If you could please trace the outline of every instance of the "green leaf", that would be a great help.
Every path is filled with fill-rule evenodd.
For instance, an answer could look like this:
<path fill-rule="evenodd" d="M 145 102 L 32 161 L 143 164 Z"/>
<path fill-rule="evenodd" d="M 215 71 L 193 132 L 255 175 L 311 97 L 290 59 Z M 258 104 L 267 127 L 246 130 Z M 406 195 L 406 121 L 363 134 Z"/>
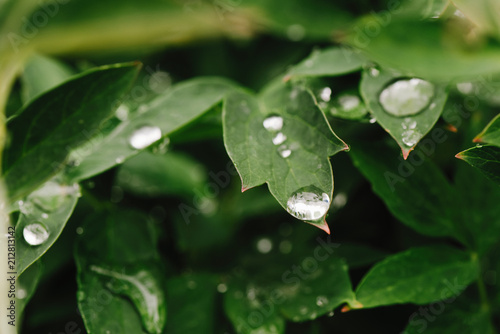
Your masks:
<path fill-rule="evenodd" d="M 172 278 L 167 281 L 167 298 L 168 304 L 173 306 L 170 311 L 166 328 L 165 333 L 172 334 L 206 333 L 207 334 L 214 333 L 215 307 L 216 294 L 217 294 L 215 277 L 207 274 L 193 274 Z"/>
<path fill-rule="evenodd" d="M 77 243 L 75 254 L 78 270 L 78 302 L 88 333 L 101 333 L 102 331 L 143 333 L 141 326 L 149 333 L 161 333 L 166 323 L 166 299 L 163 289 L 163 269 L 156 246 L 156 237 L 152 226 L 146 217 L 136 211 L 121 211 L 108 214 L 100 214 L 89 217 L 88 222 L 84 228 L 84 233 Z M 109 312 L 102 312 L 103 302 L 105 307 Z M 131 306 L 129 300 L 135 308 L 135 312 Z M 101 303 L 98 308 L 95 303 Z"/>
<path fill-rule="evenodd" d="M 367 60 L 358 53 L 355 52 L 351 49 L 344 47 L 330 47 L 320 51 L 318 50 L 313 51 L 310 56 L 292 68 L 287 75 L 288 77 L 303 76 L 337 76 L 346 74 L 360 70 Z"/>
<path fill-rule="evenodd" d="M 56 178 L 45 183 L 38 189 L 32 193 L 23 201 L 19 202 L 20 215 L 16 225 L 17 263 L 17 271 L 20 276 L 26 269 L 44 254 L 54 243 L 59 237 L 74 209 L 80 195 L 80 187 L 76 184 L 70 185 L 62 184 Z"/>
<path fill-rule="evenodd" d="M 461 294 L 455 301 L 455 298 L 432 304 L 428 307 L 422 307 L 416 312 L 411 315 L 409 323 L 405 330 L 402 334 L 418 334 L 422 333 L 431 334 L 465 333 L 476 334 L 493 334 L 497 333 L 492 324 L 490 318 L 490 313 L 483 308 L 479 307 L 475 301 L 470 299 Z"/>
<path fill-rule="evenodd" d="M 374 266 L 365 276 L 356 289 L 356 300 L 362 304 L 365 308 L 404 303 L 425 304 L 459 295 L 471 283 L 478 277 L 478 266 L 477 259 L 466 253 L 457 249 L 446 246 L 426 246 L 428 247 L 414 248 L 388 257 Z"/>
<path fill-rule="evenodd" d="M 346 144 L 334 134 L 320 109 L 316 106 L 315 101 L 310 92 L 302 87 L 278 83 L 266 90 L 259 98 L 243 91 L 229 95 L 224 102 L 223 121 L 225 147 L 241 177 L 243 191 L 266 182 L 270 191 L 280 204 L 295 217 L 311 223 L 329 232 L 326 222 L 319 221 L 324 217 L 329 206 L 333 190 L 333 176 L 328 157 L 348 148 Z M 319 211 L 308 207 L 298 210 L 294 203 L 301 201 L 302 196 L 311 196 L 311 200 L 320 206 Z M 268 129 L 263 127 L 265 119 Z"/>
<path fill-rule="evenodd" d="M 343 242 L 341 246 L 336 251 L 336 255 L 344 259 L 350 269 L 353 269 L 367 266 L 372 264 L 383 259 L 389 255 L 388 253 L 379 249 L 366 245 L 360 243 L 356 243 L 350 242 L 349 243 Z"/>
<path fill-rule="evenodd" d="M 387 68 L 394 68 L 406 75 L 422 77 L 431 80 L 444 81 L 457 78 L 467 78 L 475 79 L 479 76 L 500 72 L 500 63 L 498 59 L 500 52 L 500 45 L 497 41 L 470 38 L 466 36 L 469 31 L 461 31 L 458 24 L 430 21 L 404 20 L 393 17 L 389 24 L 382 20 L 384 26 L 378 21 L 376 16 L 368 16 L 359 20 L 346 40 L 348 44 L 362 50 L 374 61 Z M 378 29 L 375 35 L 373 29 Z"/>
<path fill-rule="evenodd" d="M 137 149 L 131 146 L 130 141 L 135 132 L 146 127 L 153 138 L 145 148 L 162 137 L 167 136 L 198 118 L 220 101 L 235 85 L 229 81 L 216 78 L 197 78 L 179 84 L 169 90 L 165 94 L 150 102 L 142 112 L 136 113 L 134 117 L 125 121 L 108 134 L 103 134 L 96 143 L 75 156 L 78 162 L 75 167 L 69 167 L 66 172 L 69 179 L 74 180 L 82 180 L 100 173 L 114 166 L 139 153 L 141 149 Z"/>
<path fill-rule="evenodd" d="M 472 166 L 476 168 L 487 177 L 494 182 L 500 185 L 500 148 L 495 146 L 478 146 L 468 149 L 457 154 L 456 157 L 466 162 Z"/>
<path fill-rule="evenodd" d="M 500 147 L 500 114 L 498 114 L 485 128 L 483 131 L 474 138 L 474 142 L 480 142 L 482 143 L 494 145 Z"/>
<path fill-rule="evenodd" d="M 453 4 L 469 19 L 476 25 L 486 32 L 500 36 L 500 18 L 498 14 L 500 11 L 500 2 L 497 0 L 480 0 L 476 1 L 464 0 L 453 0 Z"/>
<path fill-rule="evenodd" d="M 26 103 L 33 99 L 34 97 L 55 87 L 67 80 L 70 76 L 74 74 L 72 70 L 63 63 L 54 59 L 40 55 L 35 55 L 30 58 L 25 67 L 21 77 L 23 102 Z"/>
<path fill-rule="evenodd" d="M 373 68 L 363 72 L 360 90 L 366 105 L 378 122 L 395 140 L 401 148 L 405 160 L 418 143 L 433 127 L 439 118 L 446 102 L 447 94 L 444 86 L 417 79 L 410 79 L 389 71 Z M 421 84 L 422 90 L 416 90 L 417 85 L 412 84 L 413 82 Z M 429 101 L 424 105 L 421 101 Z M 401 84 L 406 84 L 406 86 L 397 86 Z M 411 111 L 418 111 L 412 114 Z"/>
<path fill-rule="evenodd" d="M 52 176 L 62 167 L 61 163 L 65 160 L 71 150 L 89 139 L 93 132 L 103 120 L 110 116 L 118 102 L 129 88 L 137 73 L 140 66 L 135 63 L 101 67 L 79 75 L 62 85 L 40 96 L 25 107 L 20 114 L 9 122 L 8 127 L 11 137 L 11 144 L 5 152 L 3 163 L 4 177 L 12 202 L 26 195 Z"/>
<path fill-rule="evenodd" d="M 417 149 L 415 157 L 405 161 L 388 145 L 372 144 L 359 144 L 354 146 L 350 153 L 355 165 L 372 185 L 374 191 L 385 203 L 394 216 L 402 222 L 422 234 L 433 236 L 453 236 L 461 240 L 455 229 L 457 204 L 458 200 L 456 194 L 440 170 L 432 163 L 426 159 L 424 153 Z"/>
<path fill-rule="evenodd" d="M 26 306 L 29 302 L 33 296 L 37 288 L 42 274 L 43 268 L 41 261 L 37 261 L 31 266 L 18 278 L 16 290 L 17 290 L 16 299 L 16 310 L 18 314 L 22 314 Z"/>
<path fill-rule="evenodd" d="M 203 193 L 203 188 L 206 184 L 206 173 L 203 166 L 188 156 L 175 152 L 167 152 L 161 155 L 156 155 L 149 152 L 142 152 L 126 162 L 119 169 L 116 178 L 116 183 L 125 190 L 140 196 L 152 197 L 170 195 L 178 195 L 191 200 L 194 196 Z"/>
<path fill-rule="evenodd" d="M 396 10 L 399 17 L 406 17 L 415 19 L 430 19 L 438 17 L 444 13 L 450 2 L 449 0 L 423 0 L 425 1 L 411 2 L 403 2 L 400 8 Z"/>

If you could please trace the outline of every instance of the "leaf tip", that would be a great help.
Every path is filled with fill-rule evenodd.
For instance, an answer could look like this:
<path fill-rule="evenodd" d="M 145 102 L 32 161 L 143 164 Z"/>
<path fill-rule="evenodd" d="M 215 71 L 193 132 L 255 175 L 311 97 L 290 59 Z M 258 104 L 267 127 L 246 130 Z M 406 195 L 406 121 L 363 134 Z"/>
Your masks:
<path fill-rule="evenodd" d="M 455 156 L 455 158 L 462 160 L 464 160 L 463 152 L 459 152 L 461 153 L 457 153 Z"/>
<path fill-rule="evenodd" d="M 414 146 L 409 149 L 406 149 L 406 151 L 403 147 L 402 152 L 404 160 L 408 160 L 407 159 L 410 153 L 414 148 Z"/>
<path fill-rule="evenodd" d="M 479 136 L 476 136 L 473 140 L 474 143 L 481 143 L 482 141 L 482 136 L 478 135 Z"/>
<path fill-rule="evenodd" d="M 449 131 L 455 133 L 459 132 L 458 131 L 458 130 L 455 126 L 451 124 L 447 124 L 445 128 Z"/>
<path fill-rule="evenodd" d="M 320 224 L 316 224 L 312 223 L 311 224 L 327 233 L 328 234 L 329 234 L 330 236 L 331 232 L 328 225 L 326 221 L 326 219 L 324 219 Z"/>
<path fill-rule="evenodd" d="M 288 74 L 284 76 L 282 80 L 282 81 L 286 83 L 287 82 L 291 79 L 291 74 Z"/>

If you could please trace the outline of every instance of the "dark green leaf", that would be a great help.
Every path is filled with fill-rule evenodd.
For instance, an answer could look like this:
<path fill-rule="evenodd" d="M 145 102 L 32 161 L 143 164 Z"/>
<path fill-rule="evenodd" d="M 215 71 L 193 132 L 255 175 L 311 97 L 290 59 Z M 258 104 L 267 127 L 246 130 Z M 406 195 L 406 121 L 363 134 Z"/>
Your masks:
<path fill-rule="evenodd" d="M 88 222 L 84 229 L 84 233 L 78 242 L 75 255 L 78 268 L 78 302 L 88 333 L 101 333 L 102 331 L 143 333 L 140 318 L 147 333 L 161 333 L 166 323 L 166 300 L 162 283 L 164 275 L 162 273 L 163 269 L 156 246 L 156 239 L 152 226 L 146 217 L 139 213 L 132 211 L 119 211 L 108 215 L 102 214 L 89 217 Z M 109 312 L 101 312 L 104 305 Z M 135 308 L 135 312 L 132 308 L 130 301 Z M 96 302 L 102 304 L 95 307 Z"/>
<path fill-rule="evenodd" d="M 487 125 L 483 131 L 474 138 L 474 142 L 479 142 L 494 145 L 500 147 L 500 114 L 499 114 Z"/>
<path fill-rule="evenodd" d="M 101 136 L 97 143 L 76 156 L 78 162 L 76 166 L 71 168 L 67 171 L 68 178 L 72 180 L 82 180 L 102 172 L 114 166 L 139 153 L 141 149 L 132 147 L 130 142 L 137 130 L 146 129 L 145 134 L 141 143 L 145 145 L 135 146 L 144 148 L 148 147 L 159 139 L 168 135 L 193 121 L 223 99 L 223 98 L 235 85 L 229 81 L 216 78 L 197 78 L 177 85 L 158 98 L 150 102 L 143 111 L 138 113 L 132 118 L 122 123 L 109 134 Z"/>
<path fill-rule="evenodd" d="M 415 78 L 411 79 L 402 77 L 398 74 L 389 71 L 373 68 L 363 72 L 360 91 L 367 106 L 377 121 L 396 141 L 401 148 L 405 160 L 418 143 L 432 128 L 439 118 L 446 102 L 447 96 L 444 86 L 435 84 Z M 423 89 L 417 90 L 418 85 Z M 417 111 L 415 114 L 410 111 Z M 429 102 L 424 104 L 422 101 Z"/>
<path fill-rule="evenodd" d="M 194 275 L 188 275 L 172 278 L 167 281 L 167 299 L 168 305 L 172 305 L 169 314 L 165 333 L 170 334 L 193 334 L 204 333 L 209 334 L 214 333 L 215 306 L 216 288 L 216 282 L 215 277 L 207 274 L 196 274 Z"/>
<path fill-rule="evenodd" d="M 433 236 L 454 236 L 461 239 L 455 231 L 455 214 L 457 199 L 456 194 L 440 170 L 432 163 L 425 159 L 424 153 L 417 149 L 414 154 L 418 159 L 411 158 L 405 161 L 389 146 L 377 144 L 365 144 L 361 145 L 354 145 L 350 153 L 355 165 L 370 182 L 375 193 L 380 196 L 394 216 L 403 223 L 423 234 Z"/>
<path fill-rule="evenodd" d="M 137 73 L 140 66 L 136 63 L 101 67 L 77 76 L 64 84 L 40 96 L 25 107 L 20 114 L 9 122 L 8 127 L 11 137 L 11 144 L 5 152 L 3 164 L 4 177 L 12 202 L 26 195 L 57 172 L 72 149 L 85 142 L 95 135 L 94 131 L 102 121 L 111 115 L 119 100 L 129 88 Z"/>
<path fill-rule="evenodd" d="M 169 152 L 160 155 L 156 155 L 149 152 L 143 152 L 129 160 L 120 167 L 117 174 L 117 184 L 125 190 L 135 194 L 150 197 L 170 195 L 178 195 L 191 200 L 195 195 L 203 194 L 203 188 L 206 184 L 206 173 L 203 166 L 188 156 L 174 152 Z"/>
<path fill-rule="evenodd" d="M 242 179 L 242 191 L 267 182 L 270 191 L 280 204 L 290 212 L 294 217 L 310 222 L 329 232 L 326 222 L 321 222 L 328 209 L 333 190 L 333 176 L 328 157 L 348 148 L 332 131 L 323 114 L 317 106 L 310 92 L 302 87 L 278 83 L 267 89 L 259 98 L 245 92 L 231 94 L 225 101 L 223 114 L 224 140 L 226 148 Z M 314 204 L 299 208 L 294 203 L 302 201 L 302 196 L 309 197 Z M 264 125 L 265 120 L 267 129 Z"/>
<path fill-rule="evenodd" d="M 478 260 L 467 253 L 447 246 L 427 246 L 429 247 L 414 248 L 401 253 L 390 256 L 375 265 L 365 276 L 356 289 L 356 300 L 367 308 L 385 305 L 404 303 L 424 304 L 453 297 L 459 294 L 472 282 L 478 277 Z"/>
<path fill-rule="evenodd" d="M 16 225 L 17 262 L 17 272 L 20 274 L 47 251 L 59 237 L 74 209 L 80 195 L 80 190 L 77 184 L 69 185 L 61 184 L 56 178 L 45 183 L 38 189 L 32 193 L 23 201 L 19 201 L 19 208 L 20 212 L 19 219 Z"/>
<path fill-rule="evenodd" d="M 500 185 L 500 148 L 493 146 L 477 146 L 472 148 L 468 149 L 457 154 L 456 157 L 468 163 L 476 168 L 487 177 L 491 180 Z"/>
<path fill-rule="evenodd" d="M 353 269 L 370 265 L 374 263 L 383 259 L 389 255 L 387 252 L 359 243 L 348 242 L 344 242 L 336 251 L 336 255 L 340 257 L 345 259 L 349 268 Z"/>
<path fill-rule="evenodd" d="M 39 281 L 42 274 L 43 267 L 41 261 L 37 261 L 31 266 L 18 278 L 16 290 L 17 290 L 16 299 L 16 310 L 18 314 L 22 314 L 26 306 L 29 302 L 33 296 L 38 286 Z"/>
<path fill-rule="evenodd" d="M 366 62 L 366 59 L 351 49 L 344 47 L 331 47 L 320 51 L 318 50 L 313 51 L 310 56 L 295 66 L 288 72 L 288 76 L 336 76 L 346 74 L 360 70 Z"/>

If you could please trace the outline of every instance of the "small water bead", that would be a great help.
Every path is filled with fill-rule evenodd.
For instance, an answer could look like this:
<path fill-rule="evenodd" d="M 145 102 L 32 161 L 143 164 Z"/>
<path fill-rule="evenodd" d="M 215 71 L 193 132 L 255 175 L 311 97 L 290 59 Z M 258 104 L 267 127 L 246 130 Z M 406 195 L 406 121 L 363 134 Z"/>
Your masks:
<path fill-rule="evenodd" d="M 27 291 L 26 290 L 21 288 L 21 289 L 18 290 L 16 296 L 18 299 L 22 299 L 26 298 L 27 294 Z"/>
<path fill-rule="evenodd" d="M 369 69 L 369 74 L 373 77 L 378 77 L 378 76 L 380 73 L 380 71 L 375 67 L 373 67 Z"/>
<path fill-rule="evenodd" d="M 287 138 L 282 132 L 279 132 L 272 140 L 274 145 L 279 145 L 283 143 Z"/>
<path fill-rule="evenodd" d="M 155 126 L 143 126 L 136 130 L 131 136 L 129 140 L 130 146 L 135 149 L 142 149 L 147 147 L 153 143 L 157 141 L 162 138 L 162 133 L 160 128 Z"/>
<path fill-rule="evenodd" d="M 411 118 L 407 117 L 408 118 L 405 118 L 402 124 L 401 123 L 403 129 L 415 129 L 417 125 L 417 122 Z"/>
<path fill-rule="evenodd" d="M 283 158 L 287 158 L 291 155 L 292 151 L 287 145 L 283 145 L 278 148 L 278 152 Z"/>
<path fill-rule="evenodd" d="M 41 216 L 42 218 L 46 219 L 50 216 L 46 213 L 42 213 Z"/>
<path fill-rule="evenodd" d="M 405 79 L 394 82 L 386 87 L 381 93 L 379 97 L 379 102 L 387 113 L 399 117 L 413 115 L 422 111 L 431 101 L 434 95 L 434 85 L 427 81 L 416 78 Z"/>
<path fill-rule="evenodd" d="M 418 131 L 414 130 L 407 130 L 402 133 L 402 140 L 405 145 L 411 147 L 415 146 L 421 138 L 422 136 Z"/>
<path fill-rule="evenodd" d="M 219 285 L 218 283 L 217 290 L 219 293 L 223 293 L 227 292 L 228 289 L 226 284 L 222 283 L 220 283 Z"/>
<path fill-rule="evenodd" d="M 287 202 L 287 211 L 296 218 L 308 221 L 317 221 L 327 214 L 330 204 L 330 200 L 329 195 L 318 188 L 314 186 L 309 186 L 300 189 L 289 198 Z"/>
<path fill-rule="evenodd" d="M 117 157 L 115 160 L 115 163 L 118 164 L 120 164 L 124 162 L 124 160 L 125 160 L 123 156 L 119 156 L 121 157 Z"/>
<path fill-rule="evenodd" d="M 129 113 L 129 109 L 128 106 L 122 104 L 122 105 L 119 106 L 115 113 L 116 118 L 117 118 L 121 121 L 126 121 L 128 118 Z"/>
<path fill-rule="evenodd" d="M 269 253 L 272 249 L 273 248 L 273 244 L 271 240 L 268 238 L 263 238 L 259 240 L 258 241 L 256 245 L 257 249 L 260 253 L 265 254 Z"/>
<path fill-rule="evenodd" d="M 49 237 L 49 233 L 45 225 L 40 222 L 35 222 L 25 226 L 23 230 L 23 236 L 25 240 L 29 245 L 34 246 L 40 245 L 44 243 Z"/>
<path fill-rule="evenodd" d="M 341 192 L 339 192 L 333 199 L 332 204 L 334 208 L 339 209 L 345 206 L 347 202 L 347 196 L 345 193 Z"/>
<path fill-rule="evenodd" d="M 286 33 L 287 37 L 292 41 L 298 41 L 302 40 L 305 36 L 306 32 L 304 27 L 298 24 L 295 24 L 291 25 L 287 28 Z"/>
<path fill-rule="evenodd" d="M 307 314 L 308 310 L 308 308 L 304 306 L 302 306 L 299 310 L 300 314 L 304 314 L 303 315 Z"/>
<path fill-rule="evenodd" d="M 152 152 L 155 154 L 161 155 L 166 153 L 168 150 L 170 142 L 170 138 L 168 137 L 164 137 L 162 140 L 158 141 L 159 142 L 152 147 Z"/>
<path fill-rule="evenodd" d="M 327 305 L 328 303 L 329 302 L 327 297 L 321 295 L 316 298 L 316 305 L 320 307 Z"/>
<path fill-rule="evenodd" d="M 458 83 L 456 86 L 459 92 L 463 94 L 467 95 L 472 93 L 474 89 L 474 85 L 470 82 L 465 82 L 461 83 Z"/>
<path fill-rule="evenodd" d="M 331 88 L 327 87 L 326 87 L 321 90 L 320 95 L 321 100 L 323 100 L 325 102 L 329 102 L 331 100 L 331 96 L 332 92 Z"/>
<path fill-rule="evenodd" d="M 369 123 L 372 124 L 376 123 L 377 119 L 376 121 L 376 118 L 372 117 L 371 119 L 370 117 Z"/>
<path fill-rule="evenodd" d="M 332 312 L 329 312 L 327 316 L 330 317 L 334 316 L 334 311 L 330 311 Z"/>
<path fill-rule="evenodd" d="M 361 102 L 358 96 L 354 95 L 344 95 L 340 97 L 339 97 L 338 101 L 344 111 L 351 111 L 358 107 L 359 106 Z"/>
<path fill-rule="evenodd" d="M 263 121 L 263 125 L 266 130 L 272 132 L 276 132 L 281 130 L 283 126 L 283 118 L 279 116 L 275 115 L 273 115 L 268 117 Z"/>
<path fill-rule="evenodd" d="M 76 228 L 76 232 L 78 235 L 82 235 L 84 233 L 84 229 L 82 227 L 78 227 Z"/>

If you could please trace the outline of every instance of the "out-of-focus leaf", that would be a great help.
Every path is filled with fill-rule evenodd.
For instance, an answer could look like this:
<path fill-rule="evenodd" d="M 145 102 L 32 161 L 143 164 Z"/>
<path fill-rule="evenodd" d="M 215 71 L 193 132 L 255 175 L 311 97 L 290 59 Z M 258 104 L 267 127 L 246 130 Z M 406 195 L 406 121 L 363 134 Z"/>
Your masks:
<path fill-rule="evenodd" d="M 217 293 L 216 286 L 216 280 L 214 276 L 206 274 L 193 274 L 172 278 L 168 280 L 166 285 L 168 305 L 171 305 L 166 328 L 165 333 L 170 334 L 186 334 L 205 333 L 209 334 L 214 333 L 215 307 L 215 298 Z"/>
<path fill-rule="evenodd" d="M 185 198 L 191 199 L 196 195 L 203 193 L 203 188 L 206 184 L 206 174 L 203 166 L 188 156 L 174 152 L 167 152 L 164 154 L 153 154 L 147 151 L 141 153 L 124 163 L 118 170 L 116 183 L 125 190 L 135 194 L 148 197 L 171 195 L 179 195 Z"/>
<path fill-rule="evenodd" d="M 74 209 L 80 195 L 80 190 L 78 184 L 68 185 L 62 184 L 56 179 L 52 179 L 44 184 L 32 193 L 23 201 L 19 201 L 19 208 L 20 212 L 19 219 L 16 225 L 17 262 L 17 273 L 21 274 L 50 248 L 59 237 Z"/>
<path fill-rule="evenodd" d="M 17 290 L 16 299 L 16 310 L 18 314 L 22 314 L 26 306 L 29 302 L 33 296 L 38 286 L 40 279 L 42 273 L 43 267 L 40 261 L 34 262 L 34 264 L 24 271 L 23 275 L 18 278 L 16 290 Z"/>
<path fill-rule="evenodd" d="M 34 55 L 28 62 L 25 67 L 21 77 L 22 85 L 22 92 L 23 102 L 26 103 L 38 95 L 53 88 L 66 80 L 72 75 L 74 74 L 72 70 L 63 63 L 55 59 L 54 59 L 40 55 Z"/>
<path fill-rule="evenodd" d="M 235 85 L 229 81 L 216 78 L 197 78 L 179 84 L 149 103 L 143 111 L 138 113 L 130 119 L 125 121 L 108 134 L 103 134 L 99 141 L 76 157 L 79 161 L 74 167 L 70 167 L 67 171 L 67 177 L 72 180 L 82 180 L 102 172 L 114 166 L 139 153 L 141 149 L 145 148 L 162 138 L 188 124 L 203 114 L 220 101 Z M 140 141 L 132 146 L 131 139 L 139 133 L 143 134 L 135 139 Z"/>
<path fill-rule="evenodd" d="M 88 333 L 100 333 L 107 330 L 111 332 L 158 333 L 162 332 L 166 322 L 166 299 L 163 289 L 163 268 L 156 246 L 156 238 L 153 227 L 145 216 L 135 211 L 121 211 L 108 214 L 97 214 L 89 217 L 87 224 L 84 228 L 84 232 L 77 244 L 75 256 L 78 269 L 78 302 Z M 104 308 L 109 311 L 103 313 Z"/>
<path fill-rule="evenodd" d="M 450 1 L 448 0 L 425 0 L 413 2 L 414 1 L 405 2 L 401 3 L 401 7 L 397 9 L 397 15 L 400 17 L 404 17 L 422 19 L 438 18 L 446 9 L 449 5 Z"/>
<path fill-rule="evenodd" d="M 310 56 L 295 66 L 288 72 L 288 76 L 336 76 L 346 74 L 360 70 L 367 60 L 359 54 L 350 49 L 343 47 L 331 47 L 326 49 L 313 51 Z"/>
<path fill-rule="evenodd" d="M 303 87 L 278 83 L 269 87 L 261 94 L 259 99 L 252 95 L 243 91 L 232 94 L 225 100 L 223 113 L 224 141 L 227 151 L 242 179 L 242 191 L 267 182 L 270 191 L 282 206 L 296 218 L 301 219 L 329 232 L 328 226 L 323 219 L 329 207 L 333 189 L 333 176 L 328 157 L 348 148 L 346 144 L 334 134 L 320 109 L 316 105 L 311 93 Z M 297 203 L 305 201 L 305 205 Z"/>
<path fill-rule="evenodd" d="M 101 67 L 77 76 L 58 87 L 40 96 L 24 108 L 21 113 L 9 122 L 8 127 L 11 137 L 11 143 L 4 154 L 3 166 L 4 176 L 11 200 L 14 201 L 24 196 L 47 180 L 59 170 L 72 149 L 87 141 L 94 131 L 103 120 L 110 116 L 119 101 L 130 87 L 140 67 L 137 63 Z"/>
<path fill-rule="evenodd" d="M 494 145 L 500 147 L 500 114 L 499 114 L 487 125 L 483 131 L 474 138 L 474 142 L 480 142 L 482 143 Z"/>
<path fill-rule="evenodd" d="M 366 308 L 403 303 L 425 304 L 459 295 L 466 287 L 478 277 L 478 265 L 477 260 L 467 253 L 447 246 L 427 246 L 429 247 L 413 248 L 401 253 L 390 256 L 375 265 L 365 276 L 356 289 L 356 300 Z"/>
<path fill-rule="evenodd" d="M 474 1 L 466 0 L 453 0 L 453 3 L 466 17 L 472 21 L 483 30 L 489 33 L 495 34 L 500 37 L 500 18 L 498 14 L 500 11 L 500 1 L 496 0 L 478 0 Z"/>
<path fill-rule="evenodd" d="M 476 168 L 487 177 L 494 182 L 500 185 L 500 148 L 495 146 L 478 146 L 468 149 L 457 154 L 456 157 L 466 162 L 472 166 Z"/>
<path fill-rule="evenodd" d="M 347 242 L 343 242 L 336 250 L 336 255 L 340 257 L 345 259 L 349 268 L 352 269 L 366 266 L 374 263 L 383 259 L 389 255 L 387 252 L 359 243 Z"/>
<path fill-rule="evenodd" d="M 389 24 L 382 26 L 377 22 L 375 17 L 369 16 L 358 21 L 352 32 L 346 39 L 349 44 L 364 51 L 374 61 L 388 68 L 394 68 L 408 76 L 417 76 L 436 81 L 467 77 L 473 79 L 481 75 L 500 72 L 500 66 L 498 59 L 500 52 L 500 46 L 498 42 L 486 40 L 477 40 L 471 41 L 466 39 L 466 34 L 454 25 L 447 25 L 441 22 L 402 20 L 392 19 Z M 379 29 L 379 33 L 374 34 L 372 28 L 375 24 Z"/>
<path fill-rule="evenodd" d="M 397 156 L 396 152 L 389 145 L 370 144 L 354 145 L 350 153 L 355 165 L 370 182 L 375 193 L 381 197 L 391 212 L 402 222 L 422 234 L 433 236 L 453 236 L 463 241 L 456 230 L 456 214 L 458 198 L 455 192 L 439 169 L 432 163 L 424 158 L 424 154 L 418 150 L 414 153 L 418 160 L 409 159 L 405 161 Z"/>
<path fill-rule="evenodd" d="M 360 90 L 366 104 L 377 121 L 395 140 L 401 148 L 405 160 L 418 143 L 432 128 L 439 118 L 446 102 L 447 96 L 444 86 L 435 84 L 415 78 L 411 79 L 402 77 L 398 74 L 389 71 L 373 68 L 363 72 Z M 418 112 L 410 113 L 411 109 Z M 418 90 L 419 85 L 424 88 Z M 428 101 L 425 105 L 422 101 Z"/>

